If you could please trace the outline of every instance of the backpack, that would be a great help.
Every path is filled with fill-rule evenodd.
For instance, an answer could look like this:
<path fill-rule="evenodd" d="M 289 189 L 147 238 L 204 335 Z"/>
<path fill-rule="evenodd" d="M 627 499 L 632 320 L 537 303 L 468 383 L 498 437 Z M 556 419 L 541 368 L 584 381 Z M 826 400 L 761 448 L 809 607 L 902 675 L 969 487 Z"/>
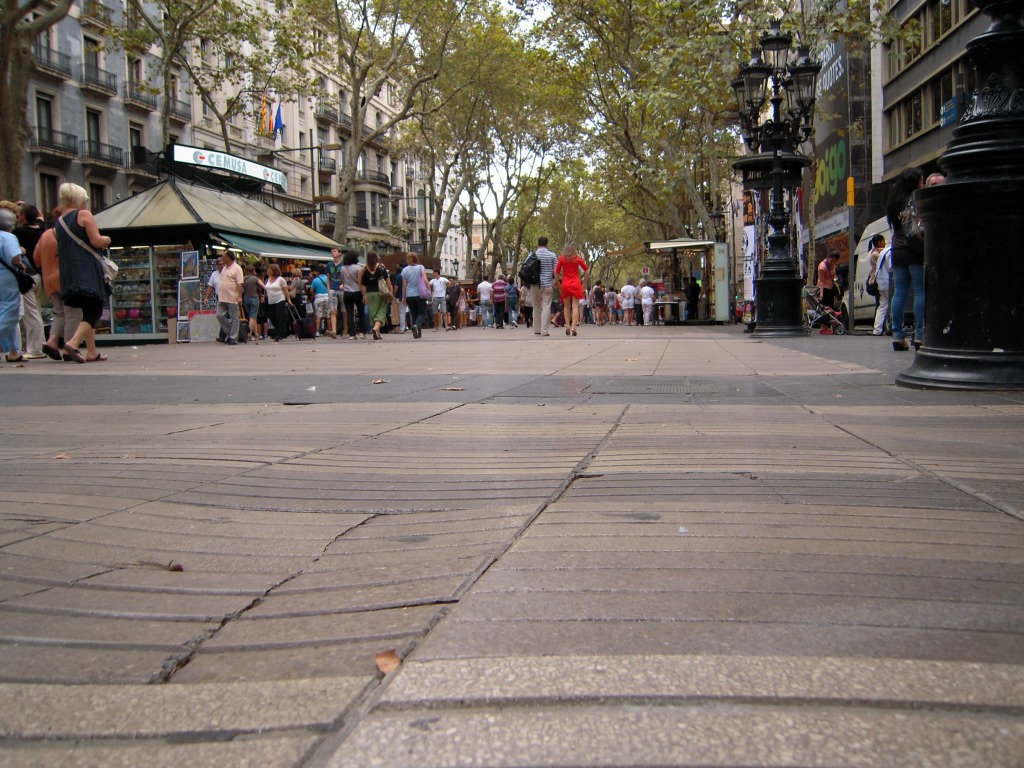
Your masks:
<path fill-rule="evenodd" d="M 532 286 L 540 284 L 541 265 L 535 252 L 531 252 L 528 256 L 519 270 L 518 275 L 521 281 L 524 286 Z"/>

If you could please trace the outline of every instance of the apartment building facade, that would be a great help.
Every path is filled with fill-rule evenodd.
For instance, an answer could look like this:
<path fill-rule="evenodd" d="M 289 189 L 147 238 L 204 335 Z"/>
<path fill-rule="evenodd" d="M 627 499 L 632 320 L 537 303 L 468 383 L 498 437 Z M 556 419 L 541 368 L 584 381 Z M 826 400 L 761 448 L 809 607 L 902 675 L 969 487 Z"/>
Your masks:
<path fill-rule="evenodd" d="M 131 55 L 104 47 L 106 27 L 124 23 L 124 7 L 118 0 L 84 0 L 34 44 L 36 72 L 30 87 L 28 115 L 31 135 L 22 170 L 22 195 L 48 213 L 55 206 L 58 185 L 69 180 L 87 189 L 94 212 L 140 192 L 158 181 L 156 169 L 146 158 L 163 151 L 162 113 L 169 114 L 169 142 L 233 154 L 278 169 L 288 176 L 287 194 L 267 189 L 265 201 L 330 237 L 337 218 L 338 179 L 354 129 L 369 134 L 394 114 L 397 96 L 391 83 L 369 99 L 367 125 L 355 127 L 345 111 L 350 95 L 339 76 L 322 70 L 315 93 L 270 103 L 273 111 L 280 106 L 283 128 L 269 136 L 255 121 L 237 115 L 227 126 L 231 147 L 226 147 L 220 125 L 200 98 L 191 94 L 183 73 L 173 78 L 168 104 L 163 104 L 163 86 L 150 55 Z M 429 230 L 431 169 L 415 155 L 393 153 L 390 135 L 384 134 L 371 140 L 359 156 L 350 208 L 349 245 L 363 250 L 424 252 Z M 465 240 L 453 232 L 438 245 L 438 257 L 452 276 L 465 262 Z"/>
<path fill-rule="evenodd" d="M 889 182 L 907 167 L 921 167 L 928 173 L 939 171 L 937 162 L 952 139 L 952 134 L 972 92 L 978 87 L 974 70 L 966 56 L 966 43 L 988 28 L 988 20 L 966 0 L 898 0 L 890 6 L 889 13 L 905 25 L 913 22 L 920 34 L 887 46 L 876 46 L 873 52 L 873 102 L 880 106 L 881 118 L 876 124 L 873 145 L 875 149 L 873 182 Z"/>

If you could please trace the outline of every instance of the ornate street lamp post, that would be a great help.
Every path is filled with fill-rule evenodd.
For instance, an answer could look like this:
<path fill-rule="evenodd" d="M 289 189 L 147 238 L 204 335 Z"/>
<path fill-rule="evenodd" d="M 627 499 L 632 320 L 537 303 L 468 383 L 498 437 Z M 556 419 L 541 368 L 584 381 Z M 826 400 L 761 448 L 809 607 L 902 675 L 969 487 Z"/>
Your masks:
<path fill-rule="evenodd" d="M 1024 216 L 1024 14 L 1024 0 L 971 0 L 991 21 L 990 28 L 966 44 L 969 58 L 976 73 L 977 86 L 953 134 L 953 138 L 938 164 L 947 176 L 944 183 L 917 191 L 914 203 L 925 224 L 924 253 L 926 296 L 924 344 L 910 369 L 897 377 L 897 384 L 914 387 L 949 389 L 1024 389 L 1024 303 L 1021 298 L 1024 270 L 1019 242 Z"/>
<path fill-rule="evenodd" d="M 799 146 L 811 136 L 817 76 L 821 65 L 810 59 L 807 46 L 798 47 L 796 60 L 788 61 L 793 36 L 781 30 L 781 21 L 775 20 L 760 40 L 760 48 L 754 51 L 750 62 L 740 68 L 738 77 L 733 83 L 744 140 L 749 150 L 760 154 L 734 164 L 746 174 L 765 167 L 770 157 L 771 205 L 768 221 L 772 230 L 768 237 L 769 251 L 755 280 L 756 324 L 754 336 L 796 336 L 806 333 L 803 320 L 801 287 L 803 283 L 793 252 L 789 210 L 785 204 L 784 187 L 791 186 L 809 160 L 795 154 Z M 772 113 L 764 122 L 760 122 L 762 109 L 768 102 Z"/>

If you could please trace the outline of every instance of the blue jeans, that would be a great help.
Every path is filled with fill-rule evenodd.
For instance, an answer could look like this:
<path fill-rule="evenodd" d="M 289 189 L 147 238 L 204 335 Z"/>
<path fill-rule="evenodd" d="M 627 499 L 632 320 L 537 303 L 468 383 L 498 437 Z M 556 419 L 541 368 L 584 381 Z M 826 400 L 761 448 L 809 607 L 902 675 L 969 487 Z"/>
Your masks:
<path fill-rule="evenodd" d="M 907 336 L 904 327 L 904 318 L 906 306 L 911 289 L 913 290 L 913 308 L 915 320 L 914 339 L 920 343 L 923 339 L 925 314 L 925 298 L 924 269 L 923 265 L 910 265 L 902 267 L 893 266 L 894 292 L 891 307 L 891 312 L 893 335 L 893 340 L 902 340 Z"/>
<path fill-rule="evenodd" d="M 494 325 L 494 305 L 492 302 L 482 301 L 480 303 L 480 307 L 483 312 L 483 323 L 484 327 L 490 327 Z"/>

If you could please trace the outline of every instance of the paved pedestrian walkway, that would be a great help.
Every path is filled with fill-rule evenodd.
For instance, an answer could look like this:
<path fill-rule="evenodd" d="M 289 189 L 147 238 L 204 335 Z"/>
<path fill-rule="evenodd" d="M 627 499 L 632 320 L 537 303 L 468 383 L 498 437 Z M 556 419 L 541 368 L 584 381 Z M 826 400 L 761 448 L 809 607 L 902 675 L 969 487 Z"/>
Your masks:
<path fill-rule="evenodd" d="M 81 365 L 34 361 L 19 369 L 0 363 L 0 412 L 0 765 L 25 766 L 759 766 L 1023 766 L 1024 749 L 1024 393 L 923 392 L 892 385 L 912 358 L 867 335 L 758 341 L 736 328 L 587 328 L 576 338 L 536 338 L 525 328 L 390 337 L 379 343 L 330 340 L 226 347 L 214 344 L 113 348 L 108 363 Z"/>

